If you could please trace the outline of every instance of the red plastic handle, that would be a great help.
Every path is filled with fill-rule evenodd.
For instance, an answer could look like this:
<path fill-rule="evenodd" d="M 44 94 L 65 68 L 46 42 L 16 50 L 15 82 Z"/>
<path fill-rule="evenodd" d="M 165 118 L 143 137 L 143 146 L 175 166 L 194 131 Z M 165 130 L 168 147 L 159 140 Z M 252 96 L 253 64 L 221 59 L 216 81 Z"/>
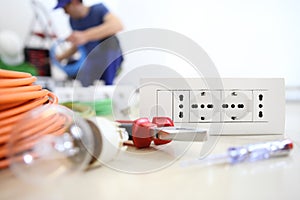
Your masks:
<path fill-rule="evenodd" d="M 152 121 L 152 123 L 156 124 L 159 127 L 165 127 L 174 126 L 174 124 L 172 120 L 168 117 L 154 117 Z M 167 144 L 168 143 L 172 141 L 170 140 L 163 140 L 155 138 L 154 139 L 154 144 L 157 145 Z"/>
<path fill-rule="evenodd" d="M 154 117 L 151 123 L 147 118 L 141 118 L 134 121 L 132 129 L 132 137 L 134 145 L 138 148 L 145 148 L 149 147 L 152 141 L 154 141 L 154 145 L 158 145 L 166 144 L 172 141 L 170 140 L 163 140 L 155 138 L 150 134 L 150 129 L 152 128 L 159 127 L 174 126 L 173 122 L 170 118 L 166 117 Z"/>

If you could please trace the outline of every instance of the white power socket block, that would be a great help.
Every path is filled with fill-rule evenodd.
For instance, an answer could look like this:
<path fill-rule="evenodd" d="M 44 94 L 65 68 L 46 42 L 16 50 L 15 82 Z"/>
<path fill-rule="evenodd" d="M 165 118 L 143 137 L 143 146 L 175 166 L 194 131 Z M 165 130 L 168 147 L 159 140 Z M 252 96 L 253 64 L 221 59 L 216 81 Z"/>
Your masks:
<path fill-rule="evenodd" d="M 147 78 L 141 80 L 140 99 L 140 117 L 145 117 L 152 118 L 156 116 L 167 116 L 171 118 L 177 126 L 196 126 L 206 128 L 210 131 L 210 134 L 236 135 L 279 134 L 283 134 L 285 129 L 285 88 L 284 79 L 278 78 L 226 78 L 220 79 L 182 78 Z M 211 128 L 212 124 L 222 126 L 215 130 Z M 213 84 L 218 82 L 222 84 Z"/>

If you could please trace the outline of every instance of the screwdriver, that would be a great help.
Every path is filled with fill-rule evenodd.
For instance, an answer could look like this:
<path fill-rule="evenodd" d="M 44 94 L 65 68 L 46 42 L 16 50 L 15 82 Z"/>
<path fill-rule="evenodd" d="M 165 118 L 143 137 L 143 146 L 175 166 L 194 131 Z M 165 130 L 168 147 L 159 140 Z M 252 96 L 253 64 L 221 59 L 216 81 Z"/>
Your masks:
<path fill-rule="evenodd" d="M 199 158 L 193 160 L 183 161 L 181 164 L 182 167 L 185 167 L 193 165 L 204 165 L 227 164 L 235 164 L 245 162 L 253 162 L 267 159 L 276 157 L 287 156 L 293 148 L 293 142 L 289 139 L 282 139 L 284 140 L 265 142 L 261 143 L 253 144 L 237 147 L 231 147 L 227 149 L 227 152 L 219 154 L 209 156 L 205 159 Z"/>

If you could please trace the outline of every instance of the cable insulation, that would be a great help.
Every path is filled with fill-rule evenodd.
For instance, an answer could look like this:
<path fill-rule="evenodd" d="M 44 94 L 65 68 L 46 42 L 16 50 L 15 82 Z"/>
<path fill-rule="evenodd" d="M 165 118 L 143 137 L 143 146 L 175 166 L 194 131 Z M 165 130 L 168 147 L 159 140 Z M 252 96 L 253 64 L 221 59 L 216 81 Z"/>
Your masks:
<path fill-rule="evenodd" d="M 14 126 L 22 119 L 23 119 L 26 113 L 39 106 L 49 104 L 58 104 L 58 99 L 54 94 L 44 89 L 39 85 L 33 85 L 37 78 L 28 73 L 0 69 L 0 146 L 0 170 L 9 167 L 9 152 L 8 145 L 11 135 L 14 130 Z M 26 122 L 22 128 L 19 128 L 18 132 L 16 144 L 14 147 L 13 152 L 20 152 L 25 151 L 33 147 L 38 139 L 43 135 L 48 134 L 59 135 L 63 133 L 62 126 L 65 120 L 62 116 L 56 116 L 51 118 L 40 120 L 33 122 Z"/>

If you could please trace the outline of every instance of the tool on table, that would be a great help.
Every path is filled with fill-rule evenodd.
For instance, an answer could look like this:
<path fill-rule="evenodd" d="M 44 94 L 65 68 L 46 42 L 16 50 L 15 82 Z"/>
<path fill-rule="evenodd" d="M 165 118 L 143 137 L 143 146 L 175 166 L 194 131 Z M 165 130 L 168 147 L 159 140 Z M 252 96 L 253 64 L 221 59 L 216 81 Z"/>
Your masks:
<path fill-rule="evenodd" d="M 120 127 L 126 128 L 128 133 L 132 133 L 129 138 L 133 140 L 133 145 L 139 148 L 145 148 L 150 146 L 152 141 L 153 141 L 155 145 L 160 145 L 169 143 L 173 140 L 184 141 L 205 141 L 207 138 L 207 131 L 204 129 L 198 129 L 182 127 L 174 127 L 173 121 L 168 117 L 154 117 L 151 123 L 148 118 L 141 118 L 134 121 L 124 121 L 120 120 L 116 122 L 121 123 Z"/>
<path fill-rule="evenodd" d="M 207 158 L 203 159 L 198 159 L 181 162 L 181 166 L 185 167 L 198 164 L 199 165 L 227 164 L 235 164 L 245 162 L 253 162 L 267 159 L 276 157 L 287 156 L 293 148 L 293 142 L 289 139 L 285 139 L 283 140 L 260 143 L 237 147 L 232 147 L 228 148 L 227 152 L 225 153 L 208 156 Z"/>

